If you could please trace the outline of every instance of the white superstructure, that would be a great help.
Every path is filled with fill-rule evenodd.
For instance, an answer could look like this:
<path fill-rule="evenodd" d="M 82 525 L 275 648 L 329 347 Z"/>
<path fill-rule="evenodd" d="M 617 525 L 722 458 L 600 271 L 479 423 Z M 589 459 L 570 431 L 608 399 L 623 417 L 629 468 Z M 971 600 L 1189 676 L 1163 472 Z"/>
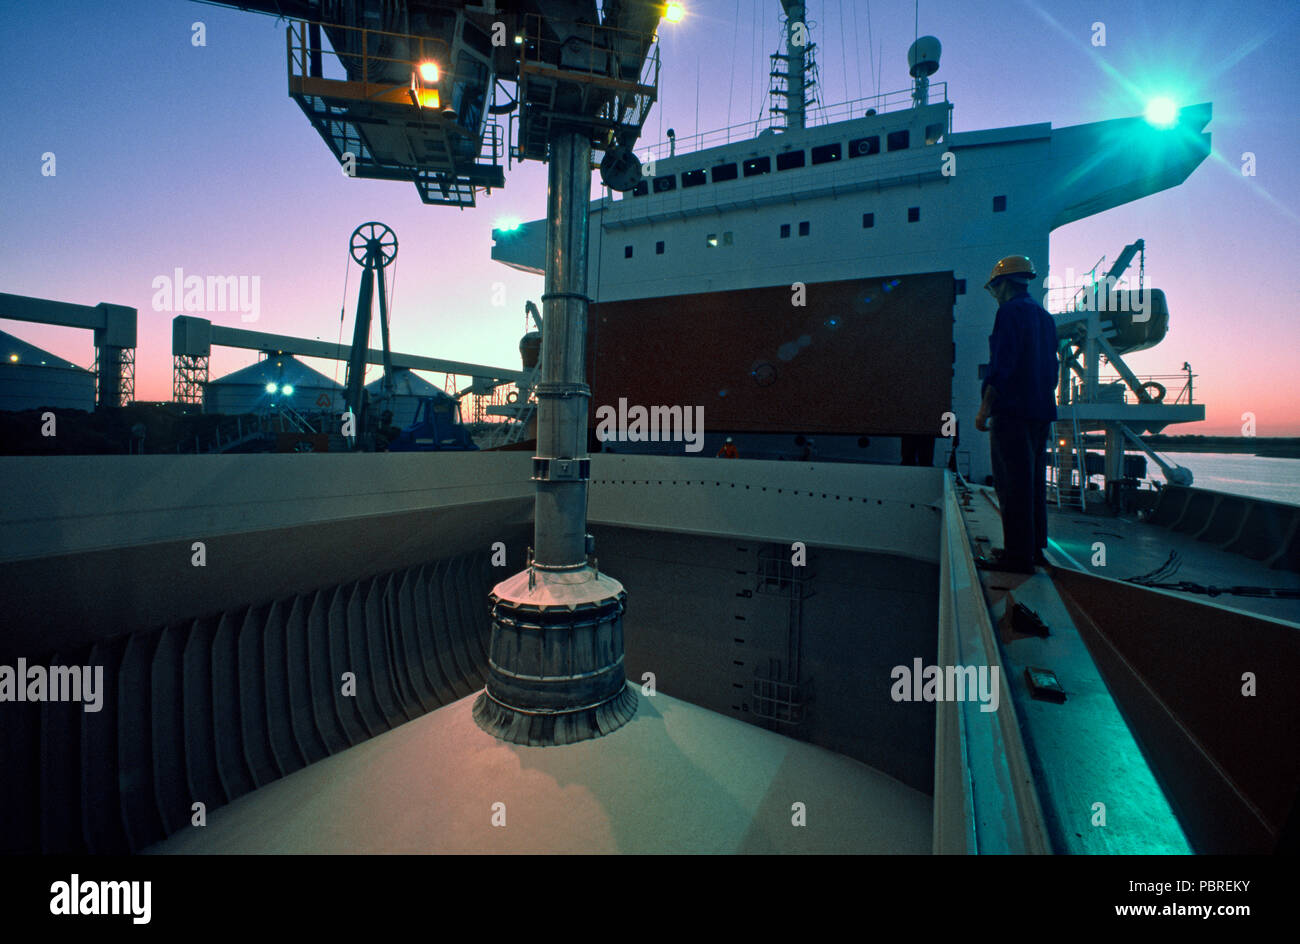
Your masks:
<path fill-rule="evenodd" d="M 1011 253 L 1026 254 L 1038 264 L 1038 278 L 1046 280 L 1052 229 L 1181 183 L 1209 152 L 1210 103 L 1184 107 L 1173 125 L 1157 129 L 1138 116 L 1054 129 L 1049 122 L 953 134 L 946 85 L 922 77 L 915 88 L 812 113 L 805 129 L 770 128 L 743 138 L 733 129 L 655 149 L 638 190 L 591 203 L 588 284 L 594 302 L 660 298 L 770 286 L 951 271 L 954 279 L 952 409 L 961 423 L 960 466 L 980 482 L 990 471 L 987 437 L 976 435 L 973 426 L 996 306 L 982 288 L 994 260 Z M 493 258 L 526 271 L 543 271 L 545 220 L 535 220 L 509 231 L 494 231 Z M 935 461 L 947 461 L 950 440 L 938 439 Z M 941 417 L 935 416 L 935 436 L 940 437 Z"/>

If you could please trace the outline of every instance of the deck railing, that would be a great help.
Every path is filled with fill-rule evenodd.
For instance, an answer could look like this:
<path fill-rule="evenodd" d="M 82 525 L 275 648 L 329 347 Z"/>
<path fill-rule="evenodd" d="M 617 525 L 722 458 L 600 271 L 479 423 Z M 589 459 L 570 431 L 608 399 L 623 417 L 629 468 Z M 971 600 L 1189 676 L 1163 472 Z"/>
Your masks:
<path fill-rule="evenodd" d="M 1194 405 L 1194 380 L 1198 375 L 1185 373 L 1143 375 L 1137 377 L 1143 386 L 1158 384 L 1166 391 L 1159 399 L 1145 400 L 1138 397 L 1119 375 L 1107 375 L 1099 378 L 1098 389 L 1119 391 L 1120 396 L 1108 399 L 1104 395 L 1091 402 L 1137 404 L 1147 402 L 1157 402 L 1169 405 Z M 1068 403 L 1090 402 L 1083 398 L 1081 386 L 1077 379 L 1072 383 Z"/>
<path fill-rule="evenodd" d="M 290 91 L 320 93 L 328 89 L 340 94 L 354 92 L 346 86 L 360 86 L 354 90 L 364 99 L 398 91 L 404 94 L 420 64 L 427 61 L 437 62 L 440 71 L 439 86 L 452 77 L 451 48 L 447 41 L 437 38 L 325 23 L 325 29 L 349 48 L 335 48 L 311 28 L 323 25 L 295 19 L 286 29 L 286 45 Z M 324 62 L 336 60 L 345 74 L 339 78 L 324 75 Z M 380 55 L 382 51 L 396 55 Z"/>
<path fill-rule="evenodd" d="M 646 159 L 657 160 L 669 157 L 671 152 L 684 154 L 753 138 L 766 128 L 785 129 L 784 121 L 767 115 L 759 119 L 651 145 L 646 148 Z M 866 116 L 872 108 L 876 114 L 906 110 L 914 107 L 912 89 L 906 89 L 857 99 L 846 102 L 808 108 L 806 112 L 806 127 L 812 127 Z M 940 82 L 929 85 L 926 104 L 947 103 L 946 82 Z"/>

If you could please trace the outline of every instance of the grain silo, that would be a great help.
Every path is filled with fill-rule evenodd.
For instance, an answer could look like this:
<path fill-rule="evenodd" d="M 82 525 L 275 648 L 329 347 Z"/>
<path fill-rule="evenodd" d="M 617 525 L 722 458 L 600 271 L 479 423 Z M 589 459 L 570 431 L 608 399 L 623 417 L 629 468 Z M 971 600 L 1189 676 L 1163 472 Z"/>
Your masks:
<path fill-rule="evenodd" d="M 92 372 L 0 330 L 0 411 L 16 411 L 49 407 L 93 411 L 95 404 L 95 380 Z"/>
<path fill-rule="evenodd" d="M 324 411 L 341 413 L 344 408 L 344 390 L 342 385 L 291 356 L 283 354 L 271 354 L 258 362 L 207 383 L 205 390 L 205 412 L 223 414 L 260 413 L 286 404 L 303 414 Z"/>
<path fill-rule="evenodd" d="M 371 403 L 382 409 L 391 409 L 393 413 L 392 425 L 402 428 L 411 424 L 414 420 L 419 401 L 421 398 L 448 399 L 449 395 L 435 385 L 413 372 L 409 368 L 395 367 L 392 374 L 393 383 L 392 400 L 387 406 L 379 406 L 379 400 L 384 394 L 384 378 L 381 376 L 364 387 L 369 393 Z"/>

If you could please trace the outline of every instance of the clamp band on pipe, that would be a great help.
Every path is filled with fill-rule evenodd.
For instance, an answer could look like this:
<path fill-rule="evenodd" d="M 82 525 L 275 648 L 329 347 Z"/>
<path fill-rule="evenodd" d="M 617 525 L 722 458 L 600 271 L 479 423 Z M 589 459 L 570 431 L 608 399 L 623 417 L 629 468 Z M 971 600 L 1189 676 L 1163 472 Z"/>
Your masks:
<path fill-rule="evenodd" d="M 578 382 L 551 382 L 538 384 L 534 389 L 536 394 L 539 398 L 565 398 L 579 396 L 591 397 L 590 387 L 586 383 Z"/>

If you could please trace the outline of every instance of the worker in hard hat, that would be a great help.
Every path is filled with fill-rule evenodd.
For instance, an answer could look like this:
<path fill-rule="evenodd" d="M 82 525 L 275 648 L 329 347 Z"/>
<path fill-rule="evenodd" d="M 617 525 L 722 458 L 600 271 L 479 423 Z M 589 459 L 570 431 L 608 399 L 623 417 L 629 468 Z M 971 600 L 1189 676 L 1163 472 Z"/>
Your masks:
<path fill-rule="evenodd" d="M 738 457 L 738 453 L 731 437 L 727 437 L 724 443 L 717 453 L 717 457 L 733 459 Z"/>
<path fill-rule="evenodd" d="M 1035 564 L 1046 564 L 1047 522 L 1045 468 L 1046 444 L 1052 422 L 1057 418 L 1055 391 L 1059 378 L 1056 327 L 1052 316 L 1028 295 L 1028 285 L 1036 276 L 1032 262 L 1023 255 L 1011 255 L 998 260 L 985 287 L 999 304 L 990 341 L 990 356 L 975 424 L 977 431 L 991 431 L 990 444 L 994 483 L 998 495 L 1005 542 L 996 562 L 997 569 L 1033 574 Z"/>

